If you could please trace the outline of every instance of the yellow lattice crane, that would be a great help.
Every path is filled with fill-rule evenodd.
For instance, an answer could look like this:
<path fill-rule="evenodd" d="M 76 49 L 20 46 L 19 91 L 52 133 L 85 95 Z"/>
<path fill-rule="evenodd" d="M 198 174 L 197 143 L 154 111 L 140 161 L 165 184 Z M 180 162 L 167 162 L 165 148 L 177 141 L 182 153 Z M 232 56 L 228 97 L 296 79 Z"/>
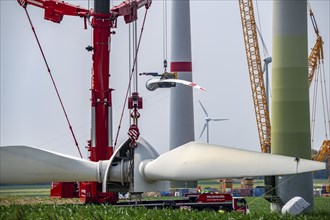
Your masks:
<path fill-rule="evenodd" d="M 309 70 L 309 85 L 310 85 L 313 79 L 315 72 L 316 69 L 319 63 L 323 62 L 324 55 L 323 52 L 323 43 L 322 38 L 319 33 L 319 31 L 314 14 L 311 7 L 309 3 L 308 4 L 309 13 L 314 30 L 317 37 L 316 42 L 308 58 Z"/>
<path fill-rule="evenodd" d="M 324 55 L 323 52 L 323 43 L 322 38 L 320 35 L 319 31 L 314 14 L 310 5 L 309 3 L 308 5 L 309 13 L 316 37 L 317 37 L 315 45 L 314 45 L 310 54 L 308 58 L 309 66 L 309 84 L 310 86 L 312 82 L 317 68 L 320 64 L 323 64 Z M 330 160 L 330 140 L 325 139 L 327 140 L 324 140 L 319 150 L 318 150 L 315 155 L 313 150 L 312 153 L 313 151 L 312 159 L 318 161 L 325 162 L 327 159 Z M 328 106 L 325 106 L 325 111 L 328 111 Z M 323 114 L 326 115 L 328 114 Z"/>
<path fill-rule="evenodd" d="M 260 53 L 258 42 L 257 29 L 254 13 L 253 4 L 252 0 L 239 0 L 239 5 L 245 46 L 248 66 L 251 86 L 258 131 L 261 148 L 262 152 L 269 153 L 271 152 L 271 126 L 270 122 L 269 109 L 267 101 L 266 90 L 264 82 Z M 308 58 L 309 72 L 309 85 L 311 83 L 318 65 L 323 61 L 323 42 L 319 32 L 315 18 L 310 6 L 309 4 L 309 11 L 312 22 L 317 38 L 316 42 Z M 324 143 L 328 143 L 329 140 L 325 140 Z"/>
<path fill-rule="evenodd" d="M 263 77 L 263 73 L 258 42 L 257 29 L 254 13 L 253 4 L 252 0 L 239 0 L 239 5 L 245 46 L 252 93 L 260 144 L 262 152 L 267 153 L 271 153 L 271 128 L 269 110 L 266 90 Z M 309 84 L 310 86 L 316 71 L 319 64 L 323 63 L 323 42 L 318 29 L 315 18 L 310 6 L 308 4 L 311 19 L 317 38 L 316 42 L 308 58 L 309 74 Z M 325 162 L 328 158 L 328 167 L 330 160 L 330 141 L 326 138 L 319 150 L 312 158 L 315 160 Z M 268 191 L 268 195 L 271 201 L 276 200 L 275 191 L 271 189 L 275 184 L 275 178 L 271 177 L 265 177 L 265 185 Z M 330 188 L 328 184 L 327 189 Z M 266 59 L 263 61 L 267 62 Z M 328 178 L 330 178 L 329 174 Z"/>
<path fill-rule="evenodd" d="M 308 74 L 309 80 L 309 85 L 311 85 L 313 78 L 315 74 L 315 71 L 318 65 L 323 59 L 323 44 L 322 37 L 318 35 L 317 38 L 316 42 L 308 58 L 309 68 L 309 76 Z"/>
<path fill-rule="evenodd" d="M 267 153 L 271 153 L 271 129 L 269 111 L 264 83 L 262 67 L 259 48 L 257 34 L 257 28 L 255 20 L 252 0 L 239 0 L 240 13 L 241 17 L 246 53 L 250 79 L 253 99 L 256 118 L 260 143 L 262 152 Z"/>
<path fill-rule="evenodd" d="M 312 159 L 317 161 L 321 161 L 323 162 L 327 160 L 330 156 L 330 140 L 324 140 L 320 148 L 315 155 L 314 154 Z"/>

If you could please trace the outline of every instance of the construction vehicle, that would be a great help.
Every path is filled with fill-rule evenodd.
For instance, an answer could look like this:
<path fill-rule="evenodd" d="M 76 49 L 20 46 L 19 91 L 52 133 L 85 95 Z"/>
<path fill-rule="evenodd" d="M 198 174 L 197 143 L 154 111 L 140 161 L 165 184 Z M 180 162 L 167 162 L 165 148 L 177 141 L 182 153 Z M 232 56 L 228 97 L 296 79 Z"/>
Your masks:
<path fill-rule="evenodd" d="M 126 1 L 110 9 L 110 1 L 104 0 L 95 1 L 93 10 L 87 9 L 61 1 L 55 0 L 18 0 L 19 5 L 23 6 L 39 46 L 49 73 L 52 79 L 51 72 L 43 52 L 28 12 L 26 7 L 30 5 L 38 7 L 44 10 L 44 19 L 56 23 L 60 23 L 64 16 L 76 16 L 84 19 L 84 28 L 87 29 L 87 24 L 91 25 L 93 32 L 93 46 L 87 46 L 86 50 L 93 53 L 93 62 L 92 81 L 91 96 L 92 120 L 91 139 L 88 143 L 89 159 L 94 162 L 102 160 L 109 160 L 113 153 L 112 118 L 111 119 L 112 106 L 112 90 L 109 86 L 109 80 L 110 70 L 109 68 L 111 36 L 116 33 L 112 30 L 117 27 L 117 17 L 124 17 L 125 23 L 131 23 L 137 20 L 137 11 L 144 6 L 147 10 L 151 4 L 151 0 Z M 116 193 L 110 192 L 102 192 L 102 185 L 97 182 L 79 182 L 79 195 L 81 200 L 85 202 L 94 202 L 99 203 L 104 202 L 113 203 L 119 200 Z M 73 183 L 55 183 L 51 192 L 53 197 L 72 196 L 76 195 L 77 184 Z M 132 118 L 138 115 L 137 109 L 142 107 L 142 98 L 134 93 L 130 100 L 133 102 Z M 134 119 L 134 123 L 130 128 L 128 133 L 133 147 L 139 135 L 138 128 Z M 58 94 L 64 112 L 67 118 L 61 99 Z M 71 125 L 69 125 L 73 136 Z"/>
<path fill-rule="evenodd" d="M 328 157 L 329 160 L 330 152 L 330 140 L 324 140 L 320 148 L 315 155 L 313 155 L 312 159 L 316 161 L 326 161 Z"/>
<path fill-rule="evenodd" d="M 239 0 L 240 13 L 242 25 L 249 72 L 251 86 L 255 112 L 261 150 L 263 153 L 271 153 L 271 128 L 268 97 L 264 82 L 263 75 L 263 70 L 261 62 L 260 53 L 258 42 L 257 29 L 252 0 Z M 309 85 L 311 85 L 313 79 L 318 65 L 323 62 L 324 55 L 323 54 L 323 44 L 322 37 L 320 36 L 318 27 L 312 10 L 309 4 L 308 4 L 310 16 L 315 33 L 317 37 L 315 45 L 314 45 L 308 58 L 309 71 L 308 76 Z M 330 141 L 326 138 L 316 155 L 311 156 L 313 160 L 324 162 L 330 154 Z M 275 195 L 275 191 L 268 189 L 275 185 L 275 179 L 272 177 L 265 177 L 266 192 L 270 195 Z M 269 58 L 268 57 L 264 59 L 266 68 L 269 62 Z"/>
<path fill-rule="evenodd" d="M 271 153 L 271 127 L 269 110 L 269 106 L 267 94 L 264 82 L 263 70 L 261 62 L 259 46 L 257 32 L 257 27 L 254 14 L 253 4 L 252 0 L 239 0 L 240 13 L 244 39 L 246 53 L 249 72 L 250 81 L 253 99 L 257 125 L 261 150 L 264 153 Z M 270 201 L 276 199 L 275 196 L 276 194 L 274 189 L 275 183 L 275 177 L 269 176 L 264 178 L 265 182 L 265 190 L 268 197 Z"/>
<path fill-rule="evenodd" d="M 319 33 L 319 31 L 314 14 L 310 5 L 309 3 L 308 5 L 309 13 L 316 37 L 316 42 L 311 50 L 311 52 L 308 58 L 309 68 L 309 73 L 308 77 L 309 85 L 311 85 L 314 78 L 316 69 L 317 69 L 318 65 L 323 64 L 324 57 L 323 48 L 323 42 L 322 38 Z M 312 159 L 314 160 L 323 162 L 327 160 L 327 159 L 330 155 L 330 140 L 325 139 L 319 149 L 315 155 L 313 150 L 312 153 Z M 325 110 L 328 110 L 328 106 L 326 106 Z M 329 122 L 329 119 L 325 119 L 325 121 L 328 120 Z"/>
<path fill-rule="evenodd" d="M 92 89 L 91 89 L 92 123 L 92 135 L 91 139 L 88 143 L 89 159 L 95 162 L 102 160 L 108 160 L 113 154 L 112 138 L 109 134 L 111 129 L 108 114 L 111 110 L 112 106 L 111 92 L 112 90 L 109 86 L 109 61 L 110 53 L 108 49 L 110 42 L 111 35 L 116 33 L 111 29 L 116 28 L 118 16 L 123 16 L 127 24 L 136 21 L 137 17 L 137 10 L 144 6 L 147 10 L 151 4 L 151 0 L 126 1 L 115 7 L 109 10 L 109 1 L 95 1 L 94 10 L 87 9 L 60 1 L 54 0 L 18 0 L 18 2 L 24 9 L 28 18 L 48 69 L 49 74 L 51 74 L 26 7 L 30 5 L 44 9 L 44 19 L 57 23 L 61 22 L 64 16 L 77 16 L 83 18 L 86 29 L 89 23 L 93 29 L 93 46 L 87 46 L 86 50 L 93 53 Z M 117 191 L 106 192 L 102 191 L 102 185 L 98 182 L 61 182 L 52 184 L 51 196 L 63 198 L 80 197 L 80 200 L 86 203 L 107 203 L 119 206 L 142 206 L 150 208 L 164 207 L 181 208 L 189 208 L 199 210 L 205 209 L 229 211 L 235 210 L 246 213 L 248 210 L 245 199 L 240 197 L 238 198 L 228 194 L 215 194 L 209 193 L 195 194 L 191 194 L 177 200 L 167 201 L 162 200 L 156 201 L 144 201 L 140 200 L 125 202 L 119 202 Z M 133 112 L 138 109 L 142 108 L 142 100 L 137 93 L 133 93 L 133 96 L 128 98 L 128 105 Z M 129 135 L 130 138 L 123 148 L 126 155 L 134 148 L 137 138 Z M 130 130 L 131 133 L 138 134 L 137 126 L 135 126 L 136 130 Z M 97 127 L 98 132 L 94 132 Z M 123 185 L 121 189 L 127 186 Z"/>
<path fill-rule="evenodd" d="M 267 153 L 271 153 L 271 127 L 269 113 L 269 103 L 267 103 L 266 89 L 264 83 L 262 67 L 257 34 L 257 28 L 254 13 L 253 4 L 252 0 L 239 0 L 240 11 L 243 31 L 246 52 L 252 92 L 257 124 L 261 149 L 262 152 Z M 310 6 L 309 7 L 309 11 L 314 30 L 317 36 L 316 42 L 308 58 L 309 68 L 309 85 L 311 84 L 318 65 L 322 62 L 324 57 L 323 52 L 323 42 L 319 32 L 315 18 Z M 325 140 L 322 146 L 326 143 L 329 140 Z"/>
<path fill-rule="evenodd" d="M 322 38 L 319 33 L 319 31 L 314 14 L 311 8 L 310 4 L 308 4 L 309 12 L 309 13 L 316 37 L 317 37 L 315 45 L 314 45 L 310 54 L 308 58 L 309 68 L 309 76 L 308 74 L 309 82 L 309 86 L 312 82 L 313 78 L 315 74 L 315 71 L 319 63 L 323 62 L 324 57 L 323 48 L 323 43 Z"/>
<path fill-rule="evenodd" d="M 170 200 L 139 200 L 135 201 L 119 202 L 114 205 L 122 207 L 124 206 L 129 207 L 133 207 L 142 206 L 148 208 L 170 208 L 177 209 L 202 210 L 209 210 L 229 212 L 233 211 L 247 214 L 249 211 L 247 203 L 244 197 L 235 197 L 230 194 L 214 193 L 190 193 L 185 194 L 183 198 Z"/>
<path fill-rule="evenodd" d="M 264 85 L 263 73 L 262 68 L 260 55 L 257 34 L 257 30 L 256 23 L 254 15 L 253 4 L 252 0 L 239 0 L 240 13 L 241 17 L 245 46 L 250 79 L 255 112 L 260 144 L 262 152 L 267 153 L 271 153 L 271 130 L 269 110 L 266 94 L 266 89 Z"/>

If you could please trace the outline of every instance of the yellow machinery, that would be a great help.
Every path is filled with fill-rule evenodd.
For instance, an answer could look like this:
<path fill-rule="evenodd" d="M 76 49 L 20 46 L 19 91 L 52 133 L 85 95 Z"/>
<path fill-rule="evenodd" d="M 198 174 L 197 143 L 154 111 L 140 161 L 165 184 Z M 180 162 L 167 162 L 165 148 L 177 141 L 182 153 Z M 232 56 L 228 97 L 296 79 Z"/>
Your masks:
<path fill-rule="evenodd" d="M 324 140 L 320 148 L 315 155 L 313 155 L 312 159 L 318 161 L 324 161 L 328 160 L 326 159 L 330 157 L 330 140 Z"/>
<path fill-rule="evenodd" d="M 317 34 L 318 35 L 317 38 L 316 42 L 308 58 L 309 68 L 309 85 L 311 84 L 318 64 L 319 64 L 322 59 L 323 61 L 323 44 L 322 37 Z"/>
<path fill-rule="evenodd" d="M 266 96 L 266 90 L 264 84 L 263 74 L 261 61 L 258 42 L 257 33 L 257 28 L 255 20 L 252 0 L 239 0 L 239 4 L 242 23 L 245 46 L 247 58 L 250 79 L 253 99 L 256 116 L 256 120 L 258 129 L 260 143 L 262 152 L 267 153 L 271 153 L 271 127 L 270 122 L 269 109 Z"/>
<path fill-rule="evenodd" d="M 308 4 L 310 17 L 311 19 L 314 30 L 317 37 L 316 43 L 315 44 L 308 58 L 309 68 L 309 85 L 310 85 L 313 79 L 317 65 L 321 62 L 323 62 L 324 55 L 323 54 L 323 43 L 322 38 L 319 34 L 319 32 L 315 17 L 310 5 L 311 4 Z"/>
<path fill-rule="evenodd" d="M 265 153 L 271 153 L 271 127 L 269 111 L 269 107 L 267 101 L 266 90 L 264 82 L 261 60 L 257 34 L 257 28 L 254 13 L 253 4 L 252 0 L 239 0 L 239 5 L 245 46 L 248 66 L 250 80 L 255 112 L 261 151 Z M 323 63 L 323 46 L 322 37 L 320 36 L 314 15 L 310 7 L 309 8 L 310 15 L 317 38 L 316 42 L 308 58 L 309 70 L 309 85 L 311 83 L 318 65 L 322 60 Z M 325 155 L 329 155 L 329 140 L 325 140 L 318 153 L 315 157 L 313 157 L 314 160 L 323 159 L 318 161 L 325 161 L 326 159 Z"/>
<path fill-rule="evenodd" d="M 258 131 L 261 148 L 262 153 L 271 153 L 271 128 L 269 110 L 266 94 L 266 90 L 263 77 L 263 74 L 257 35 L 257 28 L 254 13 L 253 4 L 252 0 L 239 0 L 239 5 L 245 46 L 252 93 Z M 308 3 L 310 17 L 317 37 L 316 42 L 308 58 L 309 72 L 309 85 L 311 85 L 316 70 L 319 64 L 323 63 L 323 44 L 322 37 L 320 36 L 316 21 L 312 9 Z M 327 159 L 330 160 L 330 140 L 325 139 L 319 150 L 316 154 L 312 156 L 313 160 L 325 162 Z M 326 105 L 326 109 L 328 112 L 328 108 Z"/>
<path fill-rule="evenodd" d="M 315 71 L 320 63 L 323 63 L 324 56 L 323 53 L 323 43 L 322 38 L 319 34 L 319 32 L 317 24 L 312 10 L 309 4 L 309 13 L 317 39 L 315 45 L 314 45 L 310 54 L 308 58 L 309 66 L 309 84 L 310 86 L 314 78 L 315 72 Z M 323 162 L 327 160 L 328 157 L 329 159 L 330 153 L 330 140 L 324 140 L 320 148 L 317 153 L 312 155 L 312 159 L 317 161 L 321 161 Z M 326 106 L 326 107 L 328 111 L 328 107 Z"/>

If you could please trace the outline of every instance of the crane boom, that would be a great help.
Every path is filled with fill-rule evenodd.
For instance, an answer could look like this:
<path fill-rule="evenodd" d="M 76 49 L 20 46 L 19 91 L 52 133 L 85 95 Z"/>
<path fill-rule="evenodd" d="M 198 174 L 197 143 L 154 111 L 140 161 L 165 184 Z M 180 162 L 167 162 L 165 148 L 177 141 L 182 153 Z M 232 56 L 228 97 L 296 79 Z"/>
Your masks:
<path fill-rule="evenodd" d="M 315 44 L 308 58 L 309 70 L 309 74 L 308 76 L 309 80 L 309 85 L 311 85 L 317 65 L 322 61 L 324 57 L 323 50 L 323 43 L 322 38 L 319 33 L 319 31 L 315 17 L 309 2 L 308 1 L 308 5 L 309 13 L 314 30 L 317 37 L 316 43 Z"/>
<path fill-rule="evenodd" d="M 309 86 L 310 86 L 313 80 L 315 74 L 315 70 L 316 70 L 319 64 L 323 64 L 324 55 L 323 50 L 323 41 L 321 36 L 320 35 L 316 20 L 310 4 L 308 4 L 309 13 L 316 37 L 317 37 L 316 42 L 311 50 L 311 52 L 308 58 L 309 71 L 308 78 Z M 330 141 L 326 138 L 323 142 L 321 146 L 315 155 L 313 150 L 312 153 L 313 151 L 312 158 L 314 160 L 323 162 L 327 160 L 327 159 L 330 160 Z M 327 105 L 325 109 L 328 109 Z"/>
<path fill-rule="evenodd" d="M 309 73 L 308 77 L 309 85 L 311 85 L 314 75 L 316 69 L 318 64 L 324 58 L 323 51 L 323 44 L 322 37 L 318 35 L 317 38 L 316 42 L 308 58 L 309 69 Z"/>
<path fill-rule="evenodd" d="M 89 14 L 89 10 L 61 1 L 55 0 L 17 0 L 20 5 L 25 8 L 28 4 L 31 5 L 44 9 L 44 18 L 45 20 L 49 20 L 56 23 L 60 23 L 62 20 L 64 15 L 85 17 Z"/>
<path fill-rule="evenodd" d="M 250 78 L 252 93 L 257 124 L 260 143 L 262 152 L 267 153 L 271 153 L 271 129 L 268 105 L 266 95 L 266 90 L 264 84 L 263 74 L 260 56 L 257 34 L 257 29 L 255 20 L 252 0 L 239 0 L 240 12 L 243 30 L 244 39 L 246 52 Z"/>
<path fill-rule="evenodd" d="M 324 140 L 320 148 L 317 152 L 312 158 L 313 160 L 322 162 L 326 161 L 327 158 L 330 157 L 330 140 Z"/>
<path fill-rule="evenodd" d="M 94 10 L 85 9 L 78 6 L 72 5 L 60 0 L 16 0 L 26 11 L 27 5 L 32 5 L 44 9 L 45 14 L 43 18 L 59 24 L 62 20 L 64 15 L 84 17 L 86 29 L 86 19 L 92 16 L 91 25 L 93 32 L 93 45 L 86 50 L 93 52 L 92 58 L 93 62 L 91 98 L 92 119 L 91 138 L 89 142 L 88 151 L 91 153 L 89 157 L 91 161 L 109 160 L 113 154 L 112 127 L 112 90 L 110 87 L 110 71 L 109 67 L 110 61 L 110 47 L 111 37 L 115 32 L 111 31 L 116 27 L 118 16 L 123 16 L 127 24 L 137 20 L 137 13 L 138 9 L 144 6 L 148 9 L 150 7 L 152 0 L 140 0 L 132 1 L 128 0 L 109 10 L 109 0 L 100 0 L 94 1 Z M 85 202 L 106 202 L 111 203 L 117 201 L 117 195 L 112 192 L 102 192 L 102 185 L 97 182 L 80 182 L 80 199 Z"/>
<path fill-rule="evenodd" d="M 270 121 L 268 104 L 267 102 L 266 89 L 264 85 L 263 75 L 260 56 L 259 45 L 258 47 L 257 29 L 254 14 L 253 4 L 252 0 L 239 0 L 240 12 L 243 30 L 244 39 L 249 71 L 252 92 L 255 111 L 260 143 L 262 152 L 271 153 L 271 128 Z M 324 58 L 323 51 L 323 43 L 322 38 L 319 34 L 319 32 L 314 15 L 310 8 L 310 14 L 315 32 L 317 36 L 316 42 L 308 58 L 309 74 L 309 86 L 313 79 L 315 71 L 318 65 Z"/>

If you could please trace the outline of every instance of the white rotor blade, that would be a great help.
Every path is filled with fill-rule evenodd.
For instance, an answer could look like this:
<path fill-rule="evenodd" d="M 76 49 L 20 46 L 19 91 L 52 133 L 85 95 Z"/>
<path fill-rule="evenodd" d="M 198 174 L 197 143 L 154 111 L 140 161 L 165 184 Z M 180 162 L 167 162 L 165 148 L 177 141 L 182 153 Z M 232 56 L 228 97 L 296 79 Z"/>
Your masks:
<path fill-rule="evenodd" d="M 145 161 L 140 164 L 140 173 L 145 176 L 146 180 L 164 180 L 187 181 L 208 179 L 232 177 L 255 176 L 261 176 L 282 175 L 299 173 L 325 169 L 325 163 L 317 162 L 309 160 L 283 156 L 250 151 L 227 147 L 195 142 L 190 142 L 166 153 L 153 160 Z"/>
<path fill-rule="evenodd" d="M 100 181 L 102 177 L 103 169 L 105 169 L 107 165 L 101 163 L 107 163 L 106 161 L 102 162 L 94 162 L 53 152 L 25 146 L 7 146 L 5 147 L 0 147 L 0 184 L 18 184 L 33 183 L 60 182 L 91 181 Z"/>
<path fill-rule="evenodd" d="M 207 126 L 207 122 L 205 123 L 199 138 L 201 138 L 201 137 L 203 134 Z"/>
<path fill-rule="evenodd" d="M 200 101 L 201 100 L 198 100 L 207 118 L 208 116 L 208 114 L 206 110 Z"/>
<path fill-rule="evenodd" d="M 228 119 L 215 119 L 211 118 L 211 121 L 221 121 L 230 120 Z"/>
<path fill-rule="evenodd" d="M 201 91 L 206 91 L 206 89 L 200 86 L 195 83 L 184 80 L 178 79 L 163 79 L 165 80 L 161 80 L 161 82 L 168 82 L 177 83 L 192 87 L 196 89 L 203 90 Z"/>
<path fill-rule="evenodd" d="M 157 84 L 162 83 L 176 83 L 181 84 L 192 87 L 196 89 L 203 90 L 201 91 L 206 91 L 206 89 L 192 82 L 186 81 L 187 80 L 175 79 L 162 79 L 159 78 L 155 79 L 151 79 L 147 81 L 146 87 L 152 91 L 158 88 L 157 85 Z"/>

